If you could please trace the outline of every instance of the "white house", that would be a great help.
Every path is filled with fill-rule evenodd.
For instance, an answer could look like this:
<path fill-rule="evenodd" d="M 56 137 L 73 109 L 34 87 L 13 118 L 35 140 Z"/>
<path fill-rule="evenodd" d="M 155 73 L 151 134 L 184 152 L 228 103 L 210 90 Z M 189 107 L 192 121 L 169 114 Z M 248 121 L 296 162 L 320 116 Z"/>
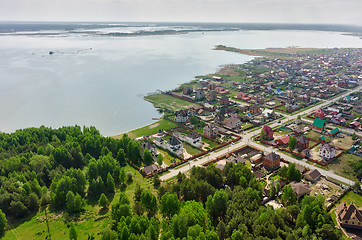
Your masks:
<path fill-rule="evenodd" d="M 175 114 L 176 118 L 176 122 L 181 123 L 186 123 L 188 119 L 188 114 L 186 110 L 178 110 L 180 111 L 176 111 Z"/>
<path fill-rule="evenodd" d="M 182 142 L 177 139 L 178 138 L 172 137 L 167 142 L 163 139 L 161 138 L 157 138 L 155 139 L 155 143 L 157 146 L 167 150 L 177 155 L 182 155 L 183 153 L 183 149 Z"/>
<path fill-rule="evenodd" d="M 186 136 L 186 141 L 193 146 L 200 148 L 202 148 L 202 144 L 203 145 L 201 140 L 201 136 L 198 134 L 194 132 L 192 132 Z"/>
<path fill-rule="evenodd" d="M 268 118 L 274 115 L 274 110 L 270 109 L 265 109 L 262 113 L 263 116 L 267 118 Z"/>
<path fill-rule="evenodd" d="M 319 153 L 320 157 L 321 157 L 326 160 L 328 160 L 334 157 L 335 155 L 335 148 L 332 146 L 328 144 L 324 144 L 320 146 Z"/>
<path fill-rule="evenodd" d="M 298 102 L 297 102 L 294 100 L 288 100 L 286 103 L 287 110 L 288 109 L 294 109 L 298 108 L 299 105 Z"/>

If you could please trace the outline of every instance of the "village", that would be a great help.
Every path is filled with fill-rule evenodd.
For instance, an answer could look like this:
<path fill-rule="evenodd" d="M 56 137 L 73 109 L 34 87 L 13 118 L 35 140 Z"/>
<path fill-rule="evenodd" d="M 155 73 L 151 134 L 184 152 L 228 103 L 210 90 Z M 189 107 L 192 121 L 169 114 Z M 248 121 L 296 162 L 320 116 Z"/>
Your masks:
<path fill-rule="evenodd" d="M 335 205 L 351 188 L 355 180 L 355 185 L 360 186 L 361 182 L 343 167 L 348 162 L 361 160 L 362 156 L 361 138 L 362 120 L 360 83 L 362 79 L 361 50 L 335 49 L 309 54 L 295 54 L 282 58 L 257 58 L 245 64 L 225 66 L 217 74 L 201 77 L 174 90 L 144 97 L 164 113 L 160 126 L 146 130 L 147 134 L 138 135 L 136 139 L 140 141 L 142 152 L 147 148 L 153 156 L 154 163 L 139 169 L 147 178 L 158 174 L 162 181 L 170 178 L 178 172 L 186 171 L 193 166 L 205 166 L 212 164 L 222 171 L 229 164 L 241 164 L 248 167 L 259 181 L 264 183 L 264 203 L 275 208 L 281 207 L 279 193 L 288 183 L 298 200 L 305 195 L 323 195 L 327 209 L 334 209 Z M 336 215 L 342 227 L 344 224 L 360 227 L 362 223 L 361 206 L 352 205 L 337 205 Z M 296 172 L 296 178 L 288 178 L 286 172 Z M 158 160 L 158 155 L 162 155 L 162 164 Z M 346 215 L 346 211 L 354 214 Z"/>

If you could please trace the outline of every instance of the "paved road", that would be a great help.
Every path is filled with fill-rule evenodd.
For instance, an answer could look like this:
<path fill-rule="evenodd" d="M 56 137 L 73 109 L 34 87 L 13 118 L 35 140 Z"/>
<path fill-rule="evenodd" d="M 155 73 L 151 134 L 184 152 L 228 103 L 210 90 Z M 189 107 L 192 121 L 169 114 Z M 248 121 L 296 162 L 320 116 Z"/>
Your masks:
<path fill-rule="evenodd" d="M 226 154 L 229 152 L 246 145 L 250 145 L 261 150 L 268 152 L 276 151 L 272 146 L 266 147 L 250 140 L 253 136 L 259 133 L 259 131 L 252 132 L 252 130 L 245 132 L 241 135 L 242 139 L 234 144 L 228 146 L 218 151 L 211 152 L 208 156 L 204 156 L 194 160 L 190 161 L 186 164 L 182 165 L 176 169 L 169 169 L 170 172 L 160 177 L 161 180 L 166 180 L 171 178 L 175 176 L 180 172 L 184 173 L 190 169 L 194 166 L 200 166 L 205 163 L 216 158 Z M 335 174 L 332 170 L 328 171 L 324 170 L 313 165 L 309 164 L 305 161 L 295 159 L 283 153 L 277 152 L 281 157 L 290 162 L 297 163 L 311 169 L 317 169 L 324 176 L 330 177 L 344 183 L 353 186 L 354 182 L 350 180 Z M 325 106 L 335 101 L 348 95 L 353 92 L 360 91 L 362 87 L 361 85 L 353 90 L 347 92 L 339 96 L 334 99 L 325 101 L 311 108 L 294 115 L 283 115 L 287 118 L 278 123 L 276 121 L 268 126 L 274 127 L 283 124 L 292 119 L 296 119 L 298 115 L 303 115 L 309 113 Z"/>

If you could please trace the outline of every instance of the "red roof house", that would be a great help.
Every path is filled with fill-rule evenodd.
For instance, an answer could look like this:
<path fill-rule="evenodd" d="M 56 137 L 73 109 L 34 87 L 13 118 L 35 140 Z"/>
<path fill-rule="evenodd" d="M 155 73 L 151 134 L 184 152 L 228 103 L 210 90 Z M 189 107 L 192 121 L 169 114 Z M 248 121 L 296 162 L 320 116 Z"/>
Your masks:
<path fill-rule="evenodd" d="M 317 119 L 318 118 L 323 119 L 325 116 L 325 112 L 324 114 L 323 110 L 319 109 L 316 109 L 314 115 Z"/>
<path fill-rule="evenodd" d="M 285 136 L 283 137 L 276 140 L 276 141 L 278 145 L 284 145 L 284 146 L 288 145 L 290 137 L 289 136 Z"/>

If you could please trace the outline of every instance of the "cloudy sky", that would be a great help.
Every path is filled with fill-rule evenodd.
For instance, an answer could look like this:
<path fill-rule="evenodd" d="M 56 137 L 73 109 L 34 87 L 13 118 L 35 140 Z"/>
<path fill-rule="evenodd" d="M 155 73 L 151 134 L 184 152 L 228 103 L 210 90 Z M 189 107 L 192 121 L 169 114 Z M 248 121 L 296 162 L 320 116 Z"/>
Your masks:
<path fill-rule="evenodd" d="M 362 25 L 362 0 L 0 0 L 0 21 L 97 21 L 136 21 L 165 22 L 169 21 L 176 22 L 247 22 L 294 23 L 330 23 Z"/>

